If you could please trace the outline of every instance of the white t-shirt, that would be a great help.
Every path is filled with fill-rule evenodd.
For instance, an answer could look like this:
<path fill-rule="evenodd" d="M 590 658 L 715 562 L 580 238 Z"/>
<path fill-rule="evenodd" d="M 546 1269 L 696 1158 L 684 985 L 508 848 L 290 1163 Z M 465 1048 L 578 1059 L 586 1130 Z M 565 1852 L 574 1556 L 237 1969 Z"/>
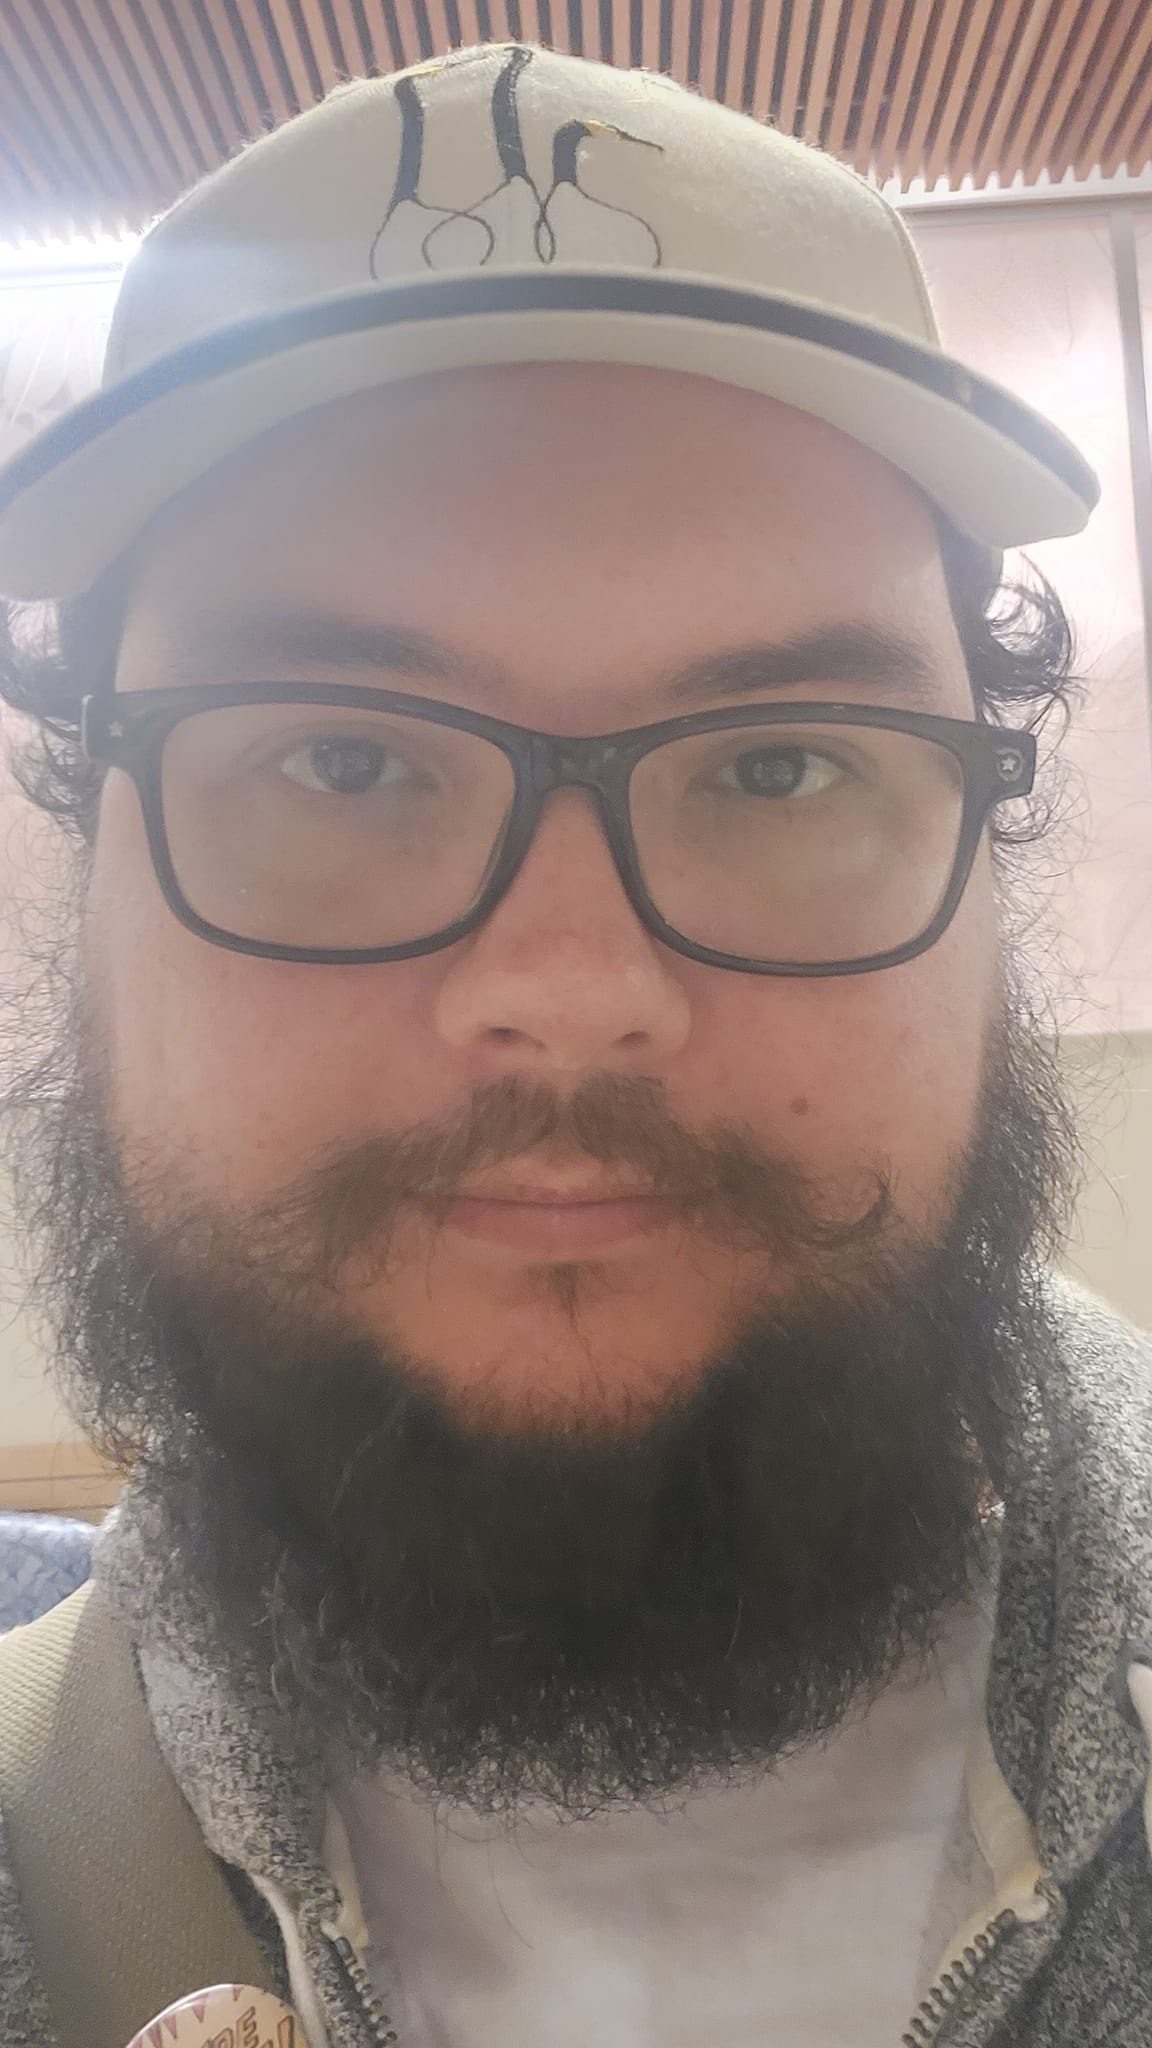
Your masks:
<path fill-rule="evenodd" d="M 931 1672 L 896 1682 L 864 1716 L 752 1786 L 704 1792 L 660 1813 L 629 1810 L 590 1821 L 562 1822 L 541 1811 L 508 1824 L 418 1802 L 393 1777 L 359 1777 L 336 1785 L 335 1802 L 346 1832 L 371 1943 L 365 1959 L 401 2030 L 404 2048 L 744 2048 L 894 2048 L 932 1977 L 949 1936 L 990 1898 L 993 1881 L 964 1823 L 963 1774 L 967 1742 L 981 1721 L 991 1627 L 987 1613 L 972 1612 L 954 1627 Z"/>

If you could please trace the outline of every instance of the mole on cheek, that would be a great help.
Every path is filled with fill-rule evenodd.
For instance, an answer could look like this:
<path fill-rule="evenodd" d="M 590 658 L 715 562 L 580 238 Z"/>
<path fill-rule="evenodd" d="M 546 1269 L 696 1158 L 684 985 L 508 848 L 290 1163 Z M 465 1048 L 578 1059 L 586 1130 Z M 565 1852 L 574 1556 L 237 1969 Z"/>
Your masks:
<path fill-rule="evenodd" d="M 799 1095 L 791 1101 L 789 1106 L 792 1114 L 798 1117 L 804 1117 L 809 1112 L 809 1099 L 803 1095 Z"/>

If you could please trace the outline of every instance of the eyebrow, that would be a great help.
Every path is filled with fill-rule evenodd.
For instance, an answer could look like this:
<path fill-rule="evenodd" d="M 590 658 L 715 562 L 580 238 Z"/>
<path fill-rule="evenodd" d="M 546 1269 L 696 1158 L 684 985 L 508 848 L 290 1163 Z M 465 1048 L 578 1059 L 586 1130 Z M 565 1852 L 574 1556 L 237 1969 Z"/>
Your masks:
<path fill-rule="evenodd" d="M 337 613 L 279 613 L 240 618 L 197 618 L 194 636 L 173 654 L 168 673 L 181 681 L 218 675 L 239 661 L 267 665 L 272 680 L 277 665 L 323 668 L 330 671 L 372 669 L 413 677 L 454 681 L 476 672 L 476 665 L 428 635 L 384 622 L 360 622 Z"/>
<path fill-rule="evenodd" d="M 429 635 L 386 622 L 360 622 L 338 615 L 308 613 L 263 615 L 246 620 L 199 620 L 195 641 L 174 656 L 168 673 L 173 681 L 203 680 L 206 674 L 226 672 L 238 659 L 262 664 L 270 681 L 277 666 L 321 668 L 327 672 L 368 670 L 438 683 L 500 685 L 507 673 L 497 664 L 476 661 Z M 896 697 L 906 704 L 930 708 L 940 700 L 939 668 L 926 647 L 899 632 L 869 623 L 848 621 L 821 627 L 778 642 L 759 642 L 702 656 L 664 676 L 653 697 L 673 709 L 709 696 L 728 697 L 781 692 L 804 685 L 854 686 Z"/>
<path fill-rule="evenodd" d="M 815 683 L 833 686 L 854 685 L 897 695 L 904 701 L 924 705 L 939 700 L 939 670 L 926 649 L 910 638 L 889 629 L 855 622 L 819 628 L 780 642 L 755 644 L 705 657 L 677 671 L 666 689 L 668 701 L 674 704 L 706 694 L 739 694 L 780 691 Z"/>

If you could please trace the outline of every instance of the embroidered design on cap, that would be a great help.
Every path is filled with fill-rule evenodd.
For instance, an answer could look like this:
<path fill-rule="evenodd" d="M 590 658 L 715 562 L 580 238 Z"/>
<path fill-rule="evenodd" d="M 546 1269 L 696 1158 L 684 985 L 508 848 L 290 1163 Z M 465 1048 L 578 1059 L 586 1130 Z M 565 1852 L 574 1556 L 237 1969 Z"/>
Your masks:
<path fill-rule="evenodd" d="M 449 59 L 415 67 L 396 78 L 393 91 L 401 116 L 401 147 L 392 192 L 369 250 L 368 269 L 371 279 L 380 281 L 379 257 L 382 245 L 402 206 L 411 206 L 438 216 L 419 244 L 424 266 L 435 270 L 434 245 L 448 228 L 468 222 L 481 232 L 473 267 L 483 268 L 498 251 L 498 231 L 480 210 L 521 184 L 528 191 L 536 209 L 531 237 L 538 260 L 545 265 L 565 258 L 552 215 L 557 196 L 570 188 L 588 205 L 629 219 L 643 229 L 652 244 L 651 268 L 659 268 L 664 260 L 660 239 L 650 222 L 626 206 L 590 193 L 580 181 L 585 147 L 606 136 L 642 148 L 660 150 L 661 145 L 603 121 L 572 119 L 554 130 L 551 140 L 551 183 L 543 192 L 529 167 L 519 108 L 519 82 L 536 53 L 530 48 L 511 44 L 493 87 L 490 108 L 493 142 L 504 175 L 490 190 L 460 206 L 442 206 L 422 196 L 420 186 L 424 168 L 426 122 L 431 111 L 421 96 L 420 83 L 461 65 Z M 467 61 L 476 62 L 477 53 L 468 52 Z M 630 265 L 637 263 L 634 251 L 629 254 Z"/>

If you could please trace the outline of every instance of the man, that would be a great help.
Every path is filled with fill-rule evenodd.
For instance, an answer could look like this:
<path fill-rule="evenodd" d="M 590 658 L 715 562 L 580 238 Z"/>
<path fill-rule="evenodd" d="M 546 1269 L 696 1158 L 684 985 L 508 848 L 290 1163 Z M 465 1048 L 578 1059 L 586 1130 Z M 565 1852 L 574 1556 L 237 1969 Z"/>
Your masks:
<path fill-rule="evenodd" d="M 11 1157 L 79 1413 L 132 1473 L 88 1593 L 2 1646 L 0 1732 L 10 1850 L 0 2040 L 114 2048 L 182 1995 L 234 1978 L 280 1993 L 314 2048 L 742 2044 L 1071 2048 L 1152 2040 L 1152 1883 L 1142 1811 L 1152 1717 L 1148 1351 L 1139 1336 L 1042 1276 L 1068 1197 L 1068 1121 L 1018 971 L 1038 720 L 1066 691 L 1068 639 L 1054 599 L 996 600 L 1000 549 L 1084 523 L 1093 479 L 1054 430 L 941 354 L 903 227 L 874 192 L 822 156 L 668 84 L 517 46 L 490 48 L 347 88 L 242 154 L 161 221 L 127 271 L 102 391 L 8 467 L 0 526 L 0 587 L 58 606 L 58 642 L 37 648 L 14 610 L 6 695 L 41 723 L 24 778 L 71 835 L 58 1027 L 10 1085 Z"/>

